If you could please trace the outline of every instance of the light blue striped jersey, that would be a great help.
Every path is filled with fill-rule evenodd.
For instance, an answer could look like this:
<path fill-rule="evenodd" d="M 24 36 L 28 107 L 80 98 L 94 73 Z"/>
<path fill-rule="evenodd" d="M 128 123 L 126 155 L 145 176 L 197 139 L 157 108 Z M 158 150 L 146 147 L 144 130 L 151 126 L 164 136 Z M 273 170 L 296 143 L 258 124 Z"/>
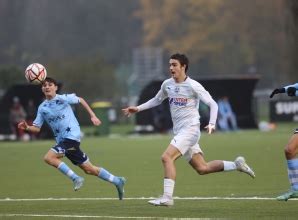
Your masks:
<path fill-rule="evenodd" d="M 296 84 L 286 86 L 284 87 L 286 90 L 287 93 L 289 87 L 293 87 L 297 89 L 296 90 L 295 96 L 298 96 L 298 83 L 294 83 Z"/>

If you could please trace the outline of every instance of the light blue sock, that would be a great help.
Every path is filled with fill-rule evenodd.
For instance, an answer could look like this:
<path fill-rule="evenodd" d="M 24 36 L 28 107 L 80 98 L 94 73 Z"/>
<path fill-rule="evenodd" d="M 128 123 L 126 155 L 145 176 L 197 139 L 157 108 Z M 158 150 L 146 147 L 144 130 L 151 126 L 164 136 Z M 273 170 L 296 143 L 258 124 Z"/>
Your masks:
<path fill-rule="evenodd" d="M 293 159 L 291 160 L 287 160 L 288 172 L 288 176 L 292 189 L 293 190 L 297 191 L 298 189 L 298 159 Z"/>
<path fill-rule="evenodd" d="M 75 173 L 63 162 L 61 162 L 58 167 L 58 168 L 61 172 L 67 176 L 72 180 L 74 180 L 79 177 L 76 173 Z"/>
<path fill-rule="evenodd" d="M 100 178 L 104 180 L 112 183 L 116 185 L 118 185 L 120 181 L 119 178 L 120 177 L 114 176 L 114 175 L 110 173 L 106 170 L 104 168 L 100 168 L 99 172 L 99 176 L 98 174 L 99 178 Z"/>

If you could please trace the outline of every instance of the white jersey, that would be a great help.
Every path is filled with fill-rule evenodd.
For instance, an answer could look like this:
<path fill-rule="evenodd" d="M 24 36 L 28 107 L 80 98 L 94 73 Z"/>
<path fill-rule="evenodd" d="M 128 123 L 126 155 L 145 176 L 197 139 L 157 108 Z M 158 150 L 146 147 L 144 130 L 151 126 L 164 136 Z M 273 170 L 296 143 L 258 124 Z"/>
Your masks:
<path fill-rule="evenodd" d="M 199 83 L 191 78 L 187 77 L 186 80 L 180 83 L 176 83 L 174 79 L 172 78 L 166 80 L 162 83 L 161 88 L 156 95 L 156 96 L 147 102 L 139 106 L 138 107 L 139 111 L 154 107 L 162 103 L 163 100 L 167 98 L 169 99 L 170 110 L 173 123 L 173 128 L 174 134 L 176 134 L 183 129 L 188 127 L 192 125 L 198 125 L 200 122 L 199 108 L 199 104 L 200 100 L 210 107 L 210 118 L 209 123 L 214 124 L 216 123 L 217 115 L 218 108 L 216 102 L 212 98 L 208 91 Z"/>

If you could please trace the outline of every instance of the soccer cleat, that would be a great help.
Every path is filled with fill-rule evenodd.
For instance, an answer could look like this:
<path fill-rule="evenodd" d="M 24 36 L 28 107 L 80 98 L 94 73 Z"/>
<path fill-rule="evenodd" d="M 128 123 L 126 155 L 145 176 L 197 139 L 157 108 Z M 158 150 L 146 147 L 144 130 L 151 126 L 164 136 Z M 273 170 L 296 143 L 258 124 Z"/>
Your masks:
<path fill-rule="evenodd" d="M 172 206 L 174 205 L 174 201 L 173 201 L 172 197 L 162 196 L 158 198 L 153 200 L 149 200 L 148 203 L 155 206 Z"/>
<path fill-rule="evenodd" d="M 84 182 L 84 178 L 80 177 L 78 177 L 73 181 L 74 183 L 74 189 L 75 191 L 79 190 L 82 186 Z"/>
<path fill-rule="evenodd" d="M 238 171 L 243 172 L 249 175 L 253 178 L 255 178 L 255 176 L 254 172 L 246 163 L 244 157 L 239 156 L 239 158 L 238 156 L 235 160 L 236 167 Z"/>
<path fill-rule="evenodd" d="M 291 190 L 281 195 L 276 198 L 278 201 L 287 201 L 289 199 L 294 198 L 298 198 L 298 191 L 295 191 Z"/>
<path fill-rule="evenodd" d="M 119 177 L 119 184 L 115 185 L 117 189 L 118 193 L 119 200 L 122 200 L 124 196 L 124 186 L 126 182 L 126 179 L 123 177 Z"/>

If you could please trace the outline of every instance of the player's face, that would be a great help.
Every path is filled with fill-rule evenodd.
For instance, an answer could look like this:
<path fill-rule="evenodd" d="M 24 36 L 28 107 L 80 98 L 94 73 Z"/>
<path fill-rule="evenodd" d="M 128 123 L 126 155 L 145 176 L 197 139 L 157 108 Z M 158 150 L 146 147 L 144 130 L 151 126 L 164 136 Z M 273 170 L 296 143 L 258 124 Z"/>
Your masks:
<path fill-rule="evenodd" d="M 49 99 L 54 98 L 56 94 L 58 88 L 54 83 L 50 82 L 44 82 L 42 85 L 42 91 L 48 100 Z"/>
<path fill-rule="evenodd" d="M 172 76 L 176 82 L 182 82 L 185 78 L 186 74 L 185 73 L 185 64 L 183 67 L 178 60 L 174 59 L 170 59 L 169 64 L 169 70 Z"/>

